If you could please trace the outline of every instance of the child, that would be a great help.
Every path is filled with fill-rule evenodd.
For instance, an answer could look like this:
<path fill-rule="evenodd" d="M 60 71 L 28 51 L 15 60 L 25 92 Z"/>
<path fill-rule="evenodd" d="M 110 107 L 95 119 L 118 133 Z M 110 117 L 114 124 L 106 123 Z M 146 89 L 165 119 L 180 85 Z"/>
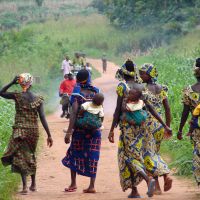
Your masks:
<path fill-rule="evenodd" d="M 140 126 L 146 121 L 147 115 L 146 111 L 143 110 L 143 108 L 145 105 L 143 101 L 144 100 L 140 100 L 142 94 L 141 92 L 134 89 L 130 89 L 128 93 L 128 94 L 127 98 L 125 98 L 122 104 L 122 118 L 121 116 L 122 121 L 126 121 L 127 122 L 131 125 Z"/>
<path fill-rule="evenodd" d="M 33 77 L 28 73 L 24 73 L 19 76 L 16 76 L 10 83 L 3 87 L 0 91 L 0 96 L 7 99 L 11 99 L 15 101 L 15 107 L 16 111 L 15 118 L 12 135 L 7 148 L 1 159 L 3 166 L 12 165 L 12 171 L 20 174 L 22 179 L 23 187 L 21 194 L 28 194 L 27 183 L 27 176 L 31 176 L 31 185 L 28 189 L 32 191 L 36 191 L 36 172 L 37 166 L 35 153 L 39 136 L 38 115 L 47 134 L 47 144 L 50 148 L 53 144 L 53 141 L 51 137 L 50 131 L 46 120 L 43 108 L 43 98 L 34 94 L 30 91 L 33 81 Z M 8 89 L 15 84 L 20 84 L 23 92 L 7 92 Z"/>
<path fill-rule="evenodd" d="M 104 100 L 104 97 L 102 93 L 98 93 L 97 95 L 96 93 L 91 102 L 86 102 L 82 104 L 79 113 L 78 111 L 78 115 L 76 123 L 77 127 L 81 128 L 90 129 L 96 129 L 101 127 L 102 125 L 103 120 L 104 116 L 103 107 L 102 105 Z"/>

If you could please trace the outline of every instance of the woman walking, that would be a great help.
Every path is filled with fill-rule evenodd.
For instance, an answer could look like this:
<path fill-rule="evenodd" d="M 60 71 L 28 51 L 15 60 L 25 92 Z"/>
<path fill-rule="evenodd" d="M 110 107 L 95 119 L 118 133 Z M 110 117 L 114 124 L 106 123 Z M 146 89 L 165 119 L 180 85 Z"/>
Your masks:
<path fill-rule="evenodd" d="M 183 104 L 183 110 L 181 120 L 177 137 L 180 140 L 182 140 L 182 131 L 185 124 L 188 118 L 190 112 L 192 114 L 195 108 L 200 102 L 200 58 L 197 58 L 196 61 L 194 71 L 194 76 L 196 77 L 197 81 L 197 83 L 196 83 L 191 86 L 186 87 L 183 91 L 183 96 L 182 100 Z M 198 185 L 200 185 L 200 130 L 199 128 L 195 128 L 193 132 L 191 134 L 191 138 L 193 142 L 194 146 L 193 157 L 193 173 L 195 178 Z"/>
<path fill-rule="evenodd" d="M 138 81 L 136 75 L 136 67 L 131 60 L 127 60 L 120 70 L 118 71 L 116 76 L 119 80 L 123 80 L 123 82 L 120 82 L 117 88 L 117 96 L 118 94 L 117 103 L 112 124 L 109 135 L 109 141 L 114 143 L 114 129 L 119 123 L 120 131 L 121 131 L 119 139 L 118 154 L 118 160 L 120 176 L 120 181 L 123 192 L 130 188 L 132 191 L 128 198 L 140 198 L 140 195 L 137 189 L 137 187 L 143 179 L 147 182 L 148 187 L 148 191 L 147 193 L 149 197 L 152 197 L 154 192 L 155 180 L 147 176 L 145 169 L 142 151 L 143 151 L 143 142 L 147 127 L 146 128 L 146 123 L 143 123 L 139 126 L 132 125 L 125 121 L 121 120 L 122 112 L 122 108 L 123 102 L 127 99 L 128 91 L 131 89 L 141 92 L 144 90 L 143 86 Z M 152 108 L 147 102 L 145 102 L 146 106 L 150 111 L 163 125 L 167 131 L 170 131 L 168 127 L 164 124 L 162 120 L 156 112 Z"/>
<path fill-rule="evenodd" d="M 62 161 L 63 165 L 70 168 L 71 174 L 71 183 L 69 187 L 64 189 L 67 192 L 73 192 L 77 190 L 76 177 L 76 173 L 84 176 L 90 177 L 90 183 L 88 188 L 82 191 L 85 193 L 96 193 L 95 186 L 95 182 L 97 170 L 98 163 L 100 154 L 101 138 L 101 132 L 99 128 L 93 129 L 78 128 L 75 123 L 82 104 L 87 101 L 91 101 L 95 95 L 95 94 L 99 93 L 99 89 L 91 85 L 90 74 L 87 70 L 83 69 L 78 72 L 77 77 L 77 86 L 75 86 L 74 90 L 71 97 L 72 111 L 70 118 L 69 126 L 67 130 L 66 129 L 65 143 L 69 143 L 71 137 L 72 137 L 70 146 L 66 154 L 66 155 Z"/>
<path fill-rule="evenodd" d="M 12 167 L 12 171 L 21 174 L 22 181 L 23 187 L 21 194 L 28 194 L 27 185 L 27 176 L 30 175 L 31 177 L 31 186 L 28 188 L 32 191 L 36 191 L 36 182 L 35 178 L 36 174 L 36 157 L 35 153 L 39 135 L 38 118 L 38 114 L 42 124 L 47 134 L 47 144 L 50 148 L 52 146 L 53 142 L 46 120 L 43 109 L 43 99 L 41 96 L 37 96 L 30 91 L 31 86 L 33 81 L 33 77 L 28 73 L 24 73 L 19 76 L 15 77 L 14 80 L 0 90 L 0 96 L 7 99 L 11 99 L 15 101 L 15 107 L 16 111 L 15 118 L 15 122 L 13 128 L 13 132 L 11 137 L 6 151 L 1 159 L 4 166 L 11 165 Z M 10 87 L 19 83 L 22 88 L 23 92 L 6 92 Z"/>
<path fill-rule="evenodd" d="M 162 192 L 158 180 L 159 175 L 164 177 L 164 191 L 170 190 L 172 186 L 172 179 L 168 175 L 170 171 L 167 165 L 164 161 L 159 154 L 160 146 L 162 141 L 164 137 L 164 129 L 163 125 L 153 118 L 149 112 L 148 117 L 147 123 L 148 131 L 149 132 L 146 136 L 144 142 L 144 150 L 143 155 L 145 166 L 149 173 L 155 178 L 156 182 L 156 188 L 154 194 L 160 195 Z M 166 122 L 167 126 L 170 127 L 171 117 L 170 107 L 168 101 L 167 94 L 168 90 L 167 86 L 156 84 L 158 74 L 156 67 L 152 64 L 146 63 L 139 69 L 141 79 L 143 80 L 143 83 L 146 83 L 145 90 L 143 93 L 145 98 L 154 108 L 161 117 L 162 115 L 162 107 L 164 107 Z"/>

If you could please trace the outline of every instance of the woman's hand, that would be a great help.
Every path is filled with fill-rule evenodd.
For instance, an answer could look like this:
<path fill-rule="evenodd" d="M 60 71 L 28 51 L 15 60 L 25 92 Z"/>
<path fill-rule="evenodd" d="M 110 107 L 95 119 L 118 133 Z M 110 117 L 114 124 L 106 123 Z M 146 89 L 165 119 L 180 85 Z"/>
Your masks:
<path fill-rule="evenodd" d="M 183 139 L 182 132 L 183 131 L 178 131 L 177 135 L 177 139 L 182 140 Z"/>
<path fill-rule="evenodd" d="M 12 84 L 18 84 L 19 76 L 14 76 L 16 77 L 12 80 Z"/>
<path fill-rule="evenodd" d="M 64 128 L 63 132 L 66 133 L 64 140 L 66 144 L 69 144 L 71 140 L 70 138 L 71 138 L 72 133 L 73 132 L 65 129 Z"/>
<path fill-rule="evenodd" d="M 66 134 L 64 140 L 66 144 L 69 144 L 71 141 L 71 134 Z"/>
<path fill-rule="evenodd" d="M 192 135 L 191 131 L 190 133 L 189 131 L 186 136 L 191 137 Z"/>
<path fill-rule="evenodd" d="M 172 135 L 172 131 L 170 127 L 166 126 L 163 128 L 165 128 L 164 133 L 164 137 L 165 139 L 169 139 Z"/>
<path fill-rule="evenodd" d="M 111 131 L 110 130 L 108 138 L 111 143 L 114 143 L 114 133 L 115 132 Z"/>
<path fill-rule="evenodd" d="M 51 147 L 53 144 L 53 140 L 50 135 L 47 139 L 47 146 Z"/>

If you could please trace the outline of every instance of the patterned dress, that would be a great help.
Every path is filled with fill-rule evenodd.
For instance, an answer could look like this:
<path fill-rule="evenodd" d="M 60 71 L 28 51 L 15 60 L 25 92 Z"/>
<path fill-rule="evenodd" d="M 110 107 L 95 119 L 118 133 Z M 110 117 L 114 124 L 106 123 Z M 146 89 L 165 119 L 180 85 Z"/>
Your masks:
<path fill-rule="evenodd" d="M 43 101 L 43 99 L 41 96 L 37 96 L 33 102 L 29 103 L 22 98 L 22 93 L 15 93 L 15 110 L 16 108 L 15 122 L 13 128 L 13 132 L 8 145 L 6 151 L 1 159 L 4 166 L 11 165 L 12 167 L 12 171 L 18 173 L 22 173 L 28 175 L 32 175 L 36 173 L 36 158 L 35 153 L 38 140 L 39 136 L 38 119 L 38 114 L 37 110 Z"/>
<path fill-rule="evenodd" d="M 120 128 L 120 134 L 118 148 L 118 163 L 119 165 L 120 181 L 123 192 L 129 188 L 135 187 L 144 179 L 138 174 L 141 173 L 145 173 L 145 168 L 143 164 L 144 163 L 142 155 L 142 151 L 143 141 L 145 133 L 146 127 L 144 123 L 142 126 L 132 126 L 127 123 L 127 122 L 120 120 L 119 124 Z M 117 92 L 118 96 L 122 97 L 125 99 L 127 96 L 128 92 L 128 88 L 126 84 L 122 82 L 118 85 L 117 90 Z"/>
<path fill-rule="evenodd" d="M 81 175 L 89 177 L 96 177 L 98 163 L 100 155 L 101 139 L 101 132 L 99 129 L 95 130 L 89 130 L 77 128 L 75 125 L 74 130 L 72 136 L 72 140 L 69 148 L 67 151 L 66 155 L 63 159 L 62 162 L 65 167 L 67 167 Z M 74 90 L 71 97 L 71 103 L 73 104 L 74 100 L 78 102 L 79 106 L 88 100 L 91 100 L 94 95 L 99 92 L 99 89 L 92 86 L 85 87 L 85 89 L 91 90 L 92 91 L 91 95 L 88 96 L 84 96 L 81 92 L 81 87 L 77 85 L 74 89 Z M 81 94 L 84 98 L 80 97 Z"/>
<path fill-rule="evenodd" d="M 161 176 L 165 174 L 168 174 L 170 171 L 167 165 L 160 155 L 159 154 L 160 146 L 164 136 L 164 129 L 162 125 L 149 113 L 148 112 L 147 126 L 147 130 L 144 141 L 144 147 L 143 152 L 144 164 L 148 172 L 155 177 L 156 176 Z M 162 103 L 163 101 L 167 96 L 167 93 L 168 89 L 166 86 L 162 86 L 162 89 L 160 93 L 155 95 L 147 89 L 143 92 L 144 97 L 154 108 L 161 116 Z"/>
<path fill-rule="evenodd" d="M 200 183 L 200 129 L 198 128 L 194 130 L 191 137 L 192 140 L 194 145 L 193 156 L 193 173 L 196 180 L 199 185 Z M 182 100 L 183 104 L 188 105 L 190 108 L 191 113 L 192 113 L 194 109 L 200 102 L 200 94 L 193 91 L 191 87 L 192 86 L 189 86 L 183 90 L 183 98 Z"/>

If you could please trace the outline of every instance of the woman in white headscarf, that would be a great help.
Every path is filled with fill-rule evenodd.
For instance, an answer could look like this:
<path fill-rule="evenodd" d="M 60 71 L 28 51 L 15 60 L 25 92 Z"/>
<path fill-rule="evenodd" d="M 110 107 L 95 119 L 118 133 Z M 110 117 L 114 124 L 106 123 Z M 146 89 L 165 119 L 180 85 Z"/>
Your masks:
<path fill-rule="evenodd" d="M 31 186 L 28 188 L 32 191 L 36 191 L 36 184 L 35 180 L 36 168 L 36 158 L 35 153 L 38 140 L 39 136 L 38 120 L 38 114 L 42 124 L 48 136 L 47 140 L 47 144 L 50 148 L 52 146 L 53 142 L 44 113 L 43 108 L 43 97 L 34 95 L 30 90 L 31 86 L 33 82 L 33 77 L 28 73 L 24 73 L 18 76 L 17 76 L 7 85 L 3 87 L 0 91 L 0 96 L 7 99 L 11 99 L 15 101 L 15 111 L 16 109 L 15 120 L 13 130 L 8 146 L 2 158 L 1 158 L 3 166 L 12 165 L 12 171 L 20 174 L 22 179 L 23 187 L 21 194 L 27 194 L 27 176 L 30 175 L 31 177 Z M 15 84 L 20 84 L 23 92 L 7 92 L 8 89 Z"/>

